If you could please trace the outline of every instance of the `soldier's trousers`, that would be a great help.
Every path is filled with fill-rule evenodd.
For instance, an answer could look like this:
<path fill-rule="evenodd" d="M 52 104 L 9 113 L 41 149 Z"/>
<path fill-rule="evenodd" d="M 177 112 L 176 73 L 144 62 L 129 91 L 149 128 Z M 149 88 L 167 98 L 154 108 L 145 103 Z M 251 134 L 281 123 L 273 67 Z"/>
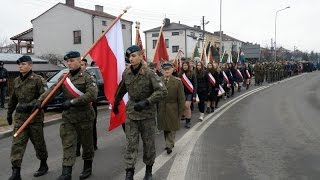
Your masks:
<path fill-rule="evenodd" d="M 83 150 L 82 151 L 82 156 L 83 160 L 92 160 L 94 156 L 93 139 L 93 125 L 92 121 L 88 121 L 75 123 L 71 123 L 67 121 L 63 121 L 61 125 L 60 126 L 60 135 L 62 143 L 63 149 L 63 166 L 73 166 L 75 162 L 76 158 L 76 154 L 77 138 L 80 138 L 80 142 L 82 146 Z"/>
<path fill-rule="evenodd" d="M 11 157 L 10 155 L 12 166 L 15 167 L 21 167 L 21 165 L 24 153 L 29 139 L 30 139 L 33 145 L 36 152 L 36 155 L 39 160 L 46 160 L 48 156 L 46 145 L 44 138 L 43 129 L 43 122 L 36 122 L 34 123 L 30 123 L 17 137 L 13 137 L 12 145 L 11 150 Z M 21 125 L 14 128 L 14 133 L 16 132 Z"/>
<path fill-rule="evenodd" d="M 164 131 L 164 135 L 165 139 L 166 147 L 172 149 L 174 146 L 175 140 L 175 136 L 176 132 L 174 131 Z"/>
<path fill-rule="evenodd" d="M 126 168 L 134 168 L 135 166 L 136 161 L 138 153 L 139 139 L 140 133 L 143 143 L 143 162 L 147 165 L 152 166 L 156 157 L 155 144 L 155 129 L 156 125 L 155 120 L 154 118 L 150 119 L 142 120 L 137 120 L 127 119 L 126 124 L 125 122 L 126 136 L 127 141 L 125 158 Z"/>

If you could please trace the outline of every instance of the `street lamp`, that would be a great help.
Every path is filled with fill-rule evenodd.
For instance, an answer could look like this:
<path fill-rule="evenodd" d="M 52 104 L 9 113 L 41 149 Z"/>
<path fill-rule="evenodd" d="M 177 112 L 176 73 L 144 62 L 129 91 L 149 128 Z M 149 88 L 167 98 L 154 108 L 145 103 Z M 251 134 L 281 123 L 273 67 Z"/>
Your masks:
<path fill-rule="evenodd" d="M 277 11 L 276 10 L 275 19 L 275 43 L 274 41 L 275 47 L 274 46 L 275 50 L 274 48 L 275 52 L 275 62 L 277 58 L 276 55 L 276 50 L 277 52 L 276 48 L 276 44 L 277 40 L 276 37 L 277 27 L 276 29 L 277 25 L 277 16 L 279 12 L 287 9 L 291 7 L 289 6 L 288 6 L 284 8 Z"/>

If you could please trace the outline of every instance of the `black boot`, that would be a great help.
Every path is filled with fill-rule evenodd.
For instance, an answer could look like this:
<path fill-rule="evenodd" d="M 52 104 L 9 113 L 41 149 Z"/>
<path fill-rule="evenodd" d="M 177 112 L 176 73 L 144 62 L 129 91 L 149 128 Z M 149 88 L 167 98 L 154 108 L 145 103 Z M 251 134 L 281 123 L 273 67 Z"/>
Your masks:
<path fill-rule="evenodd" d="M 80 177 L 80 180 L 85 179 L 86 179 L 91 176 L 92 172 L 92 160 L 84 160 L 84 165 L 83 170 Z"/>
<path fill-rule="evenodd" d="M 145 176 L 143 180 L 152 180 L 152 166 L 148 166 L 147 164 L 146 169 Z"/>
<path fill-rule="evenodd" d="M 125 180 L 133 180 L 134 172 L 134 168 L 128 168 L 130 169 L 126 169 L 126 176 Z"/>
<path fill-rule="evenodd" d="M 34 177 L 38 177 L 43 175 L 47 173 L 48 171 L 48 166 L 46 160 L 41 160 L 39 169 L 34 173 Z"/>
<path fill-rule="evenodd" d="M 77 143 L 76 155 L 78 158 L 81 154 L 80 150 L 81 148 L 81 144 L 79 143 Z"/>
<path fill-rule="evenodd" d="M 189 129 L 191 126 L 190 119 L 188 118 L 184 119 L 186 120 L 185 127 L 185 128 Z"/>
<path fill-rule="evenodd" d="M 58 178 L 57 180 L 71 180 L 72 178 L 72 166 L 63 166 L 62 173 Z"/>
<path fill-rule="evenodd" d="M 11 180 L 21 180 L 21 177 L 20 172 L 21 168 L 19 167 L 12 167 L 12 176 L 8 179 Z"/>

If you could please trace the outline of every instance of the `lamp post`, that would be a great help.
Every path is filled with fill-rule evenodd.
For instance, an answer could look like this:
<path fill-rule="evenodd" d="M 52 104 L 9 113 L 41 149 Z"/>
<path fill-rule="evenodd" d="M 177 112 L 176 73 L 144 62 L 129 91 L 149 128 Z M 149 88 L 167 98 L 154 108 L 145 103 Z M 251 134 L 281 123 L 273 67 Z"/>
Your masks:
<path fill-rule="evenodd" d="M 220 33 L 219 37 L 220 35 L 219 39 L 219 43 L 220 41 L 219 46 L 219 57 L 220 55 L 219 63 L 220 63 L 222 56 L 221 52 L 222 54 L 222 16 L 221 18 L 222 14 L 222 0 L 220 0 Z"/>
<path fill-rule="evenodd" d="M 276 10 L 275 19 L 275 40 L 274 45 L 275 45 L 274 49 L 275 53 L 275 62 L 277 59 L 276 53 L 277 49 L 276 51 L 276 46 L 277 38 L 276 40 L 277 35 L 276 37 L 277 31 L 277 16 L 279 12 L 287 9 L 291 7 L 289 6 L 288 6 L 284 8 L 277 11 Z"/>

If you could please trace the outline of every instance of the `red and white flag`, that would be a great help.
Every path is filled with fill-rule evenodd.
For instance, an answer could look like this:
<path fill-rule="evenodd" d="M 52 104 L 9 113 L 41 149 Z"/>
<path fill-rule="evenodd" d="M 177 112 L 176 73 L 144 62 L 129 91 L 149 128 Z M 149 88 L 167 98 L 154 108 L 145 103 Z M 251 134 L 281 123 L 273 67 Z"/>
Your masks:
<path fill-rule="evenodd" d="M 118 85 L 122 78 L 122 74 L 125 69 L 124 52 L 122 30 L 122 25 L 119 19 L 110 29 L 105 35 L 105 36 L 100 39 L 90 51 L 89 53 L 94 62 L 95 61 L 99 68 L 103 77 L 104 83 L 104 92 L 109 102 L 113 107 L 114 103 L 114 96 L 116 92 Z M 116 116 L 111 110 L 110 116 L 110 120 L 109 131 L 117 127 L 125 122 L 126 116 L 126 109 L 125 105 L 128 100 L 127 94 L 120 102 L 119 107 L 119 112 Z"/>

